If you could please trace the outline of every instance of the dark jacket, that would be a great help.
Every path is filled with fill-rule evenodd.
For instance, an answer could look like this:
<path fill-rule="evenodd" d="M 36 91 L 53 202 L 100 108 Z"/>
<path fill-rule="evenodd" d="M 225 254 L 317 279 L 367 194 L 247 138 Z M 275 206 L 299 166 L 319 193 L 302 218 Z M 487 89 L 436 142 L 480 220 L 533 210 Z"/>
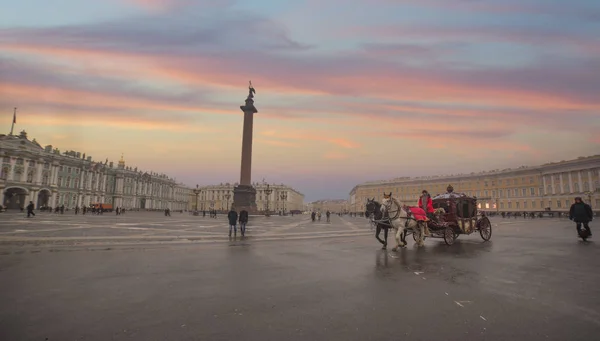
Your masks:
<path fill-rule="evenodd" d="M 33 211 L 34 209 L 34 205 L 35 204 L 31 203 L 27 206 L 27 210 L 29 211 Z"/>
<path fill-rule="evenodd" d="M 582 202 L 578 202 L 580 203 L 575 203 L 571 206 L 570 211 L 569 218 L 577 222 L 590 222 L 593 218 L 593 213 L 590 205 Z"/>
<path fill-rule="evenodd" d="M 237 224 L 238 214 L 236 211 L 232 210 L 231 209 L 228 214 L 229 225 L 235 225 Z"/>
<path fill-rule="evenodd" d="M 242 223 L 247 223 L 248 221 L 248 212 L 246 210 L 242 210 L 239 215 L 239 222 Z"/>

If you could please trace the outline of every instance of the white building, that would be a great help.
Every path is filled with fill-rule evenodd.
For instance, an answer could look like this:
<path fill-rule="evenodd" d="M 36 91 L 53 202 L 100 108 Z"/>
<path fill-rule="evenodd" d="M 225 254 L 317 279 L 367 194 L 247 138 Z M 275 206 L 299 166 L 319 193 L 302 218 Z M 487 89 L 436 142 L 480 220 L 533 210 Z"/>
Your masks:
<path fill-rule="evenodd" d="M 256 190 L 256 199 L 257 209 L 262 212 L 267 211 L 267 205 L 270 212 L 276 212 L 283 211 L 288 212 L 293 211 L 303 211 L 304 207 L 304 194 L 286 185 L 280 184 L 254 183 L 253 186 Z M 197 189 L 198 196 L 191 191 L 189 210 L 195 210 L 197 205 L 197 209 L 201 211 L 213 209 L 222 211 L 227 210 L 233 203 L 233 192 L 238 183 L 222 183 L 217 185 L 199 186 Z M 267 190 L 271 191 L 269 195 L 265 194 Z"/>
<path fill-rule="evenodd" d="M 51 146 L 41 147 L 34 138 L 31 142 L 24 130 L 18 135 L 0 135 L 0 205 L 9 208 L 25 207 L 32 200 L 36 208 L 65 206 L 67 208 L 81 207 L 96 203 L 103 203 L 127 209 L 160 209 L 183 210 L 187 209 L 191 190 L 165 175 L 140 171 L 136 168 L 127 167 L 122 156 L 116 167 L 112 162 L 94 162 L 91 156 L 72 151 L 62 153 Z"/>

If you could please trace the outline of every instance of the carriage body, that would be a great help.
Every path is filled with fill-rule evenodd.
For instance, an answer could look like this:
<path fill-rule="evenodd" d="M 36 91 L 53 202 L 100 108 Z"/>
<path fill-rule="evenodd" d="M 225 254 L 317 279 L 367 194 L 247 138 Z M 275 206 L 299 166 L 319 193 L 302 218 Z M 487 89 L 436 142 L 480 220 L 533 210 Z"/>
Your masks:
<path fill-rule="evenodd" d="M 452 244 L 460 234 L 470 234 L 476 231 L 480 232 L 482 238 L 486 241 L 491 238 L 491 223 L 488 217 L 477 209 L 477 198 L 469 196 L 463 193 L 457 193 L 453 192 L 452 186 L 448 186 L 448 193 L 441 194 L 434 197 L 432 199 L 434 209 L 444 208 L 445 213 L 440 216 L 440 222 L 430 221 L 428 225 L 433 232 L 444 239 L 447 244 Z"/>

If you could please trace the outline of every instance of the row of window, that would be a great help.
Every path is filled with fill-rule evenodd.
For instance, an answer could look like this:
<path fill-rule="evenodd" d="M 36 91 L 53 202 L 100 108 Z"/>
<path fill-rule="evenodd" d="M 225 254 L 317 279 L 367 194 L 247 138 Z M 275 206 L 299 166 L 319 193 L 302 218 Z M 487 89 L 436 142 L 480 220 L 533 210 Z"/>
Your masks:
<path fill-rule="evenodd" d="M 568 208 L 574 203 L 572 199 L 566 199 L 564 200 L 554 200 L 542 201 L 544 200 L 539 201 L 539 207 L 537 207 L 536 201 L 532 201 L 514 202 L 514 209 L 543 209 L 547 207 L 556 208 Z M 502 202 L 500 204 L 500 209 L 513 209 L 513 202 L 506 203 Z M 485 204 L 488 206 L 490 204 Z"/>

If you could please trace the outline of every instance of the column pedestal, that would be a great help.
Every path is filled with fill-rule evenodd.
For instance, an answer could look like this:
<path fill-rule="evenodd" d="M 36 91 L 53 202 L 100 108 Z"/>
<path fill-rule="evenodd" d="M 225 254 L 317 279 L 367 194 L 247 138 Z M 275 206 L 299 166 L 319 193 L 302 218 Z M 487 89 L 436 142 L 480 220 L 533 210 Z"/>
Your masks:
<path fill-rule="evenodd" d="M 234 188 L 234 209 L 237 211 L 245 210 L 252 214 L 258 212 L 256 202 L 256 192 L 255 188 L 250 185 L 239 185 Z"/>

